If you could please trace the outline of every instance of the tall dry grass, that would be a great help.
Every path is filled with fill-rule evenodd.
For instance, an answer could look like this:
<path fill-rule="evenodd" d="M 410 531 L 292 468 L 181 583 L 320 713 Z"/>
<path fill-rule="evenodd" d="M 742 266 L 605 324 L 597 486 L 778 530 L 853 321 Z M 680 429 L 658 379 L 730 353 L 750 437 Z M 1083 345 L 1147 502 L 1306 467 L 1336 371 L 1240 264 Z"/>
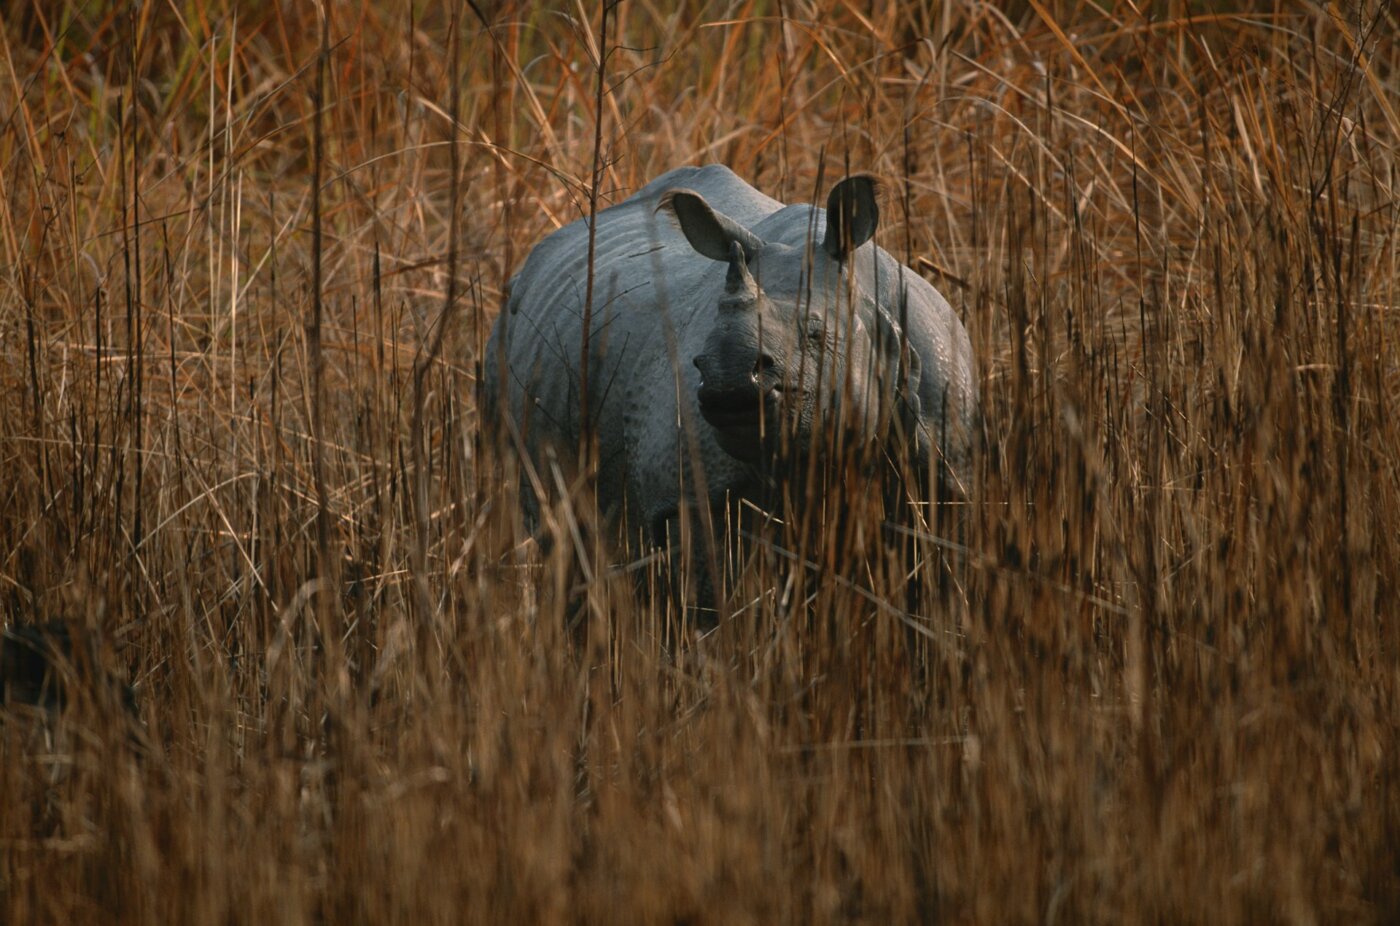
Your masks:
<path fill-rule="evenodd" d="M 1400 24 L 1389 4 L 1140 4 L 887 5 L 796 1 L 617 5 L 603 34 L 593 5 L 331 3 L 324 37 L 315 6 L 202 0 L 124 5 L 63 1 L 12 4 L 0 29 L 0 597 L 7 623 L 65 621 L 95 656 L 64 665 L 71 697 L 57 718 L 11 705 L 0 729 L 0 902 L 5 922 L 1387 922 L 1400 918 L 1400 630 L 1395 619 L 1400 532 L 1398 173 Z M 963 508 L 912 512 L 913 556 L 885 555 L 869 525 L 837 532 L 857 487 L 839 484 L 807 510 L 808 546 L 759 548 L 730 600 L 731 618 L 703 640 L 685 635 L 666 595 L 637 596 L 637 569 L 600 545 L 585 503 L 555 509 L 547 553 L 524 537 L 512 495 L 521 475 L 482 440 L 474 395 L 482 347 L 509 277 L 539 237 L 676 165 L 722 161 L 771 195 L 811 202 L 846 167 L 883 174 L 893 193 L 879 240 L 945 291 L 973 334 L 986 413 L 974 495 Z M 92 663 L 135 687 L 133 721 Z"/>

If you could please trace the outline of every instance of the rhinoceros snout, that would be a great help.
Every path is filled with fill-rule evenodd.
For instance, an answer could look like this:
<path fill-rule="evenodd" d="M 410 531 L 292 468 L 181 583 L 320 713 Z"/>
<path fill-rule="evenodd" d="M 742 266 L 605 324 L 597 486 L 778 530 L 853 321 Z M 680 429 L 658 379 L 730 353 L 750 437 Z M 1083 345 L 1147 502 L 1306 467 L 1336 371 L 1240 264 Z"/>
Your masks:
<path fill-rule="evenodd" d="M 715 364 L 702 355 L 693 361 L 701 374 L 701 380 L 696 393 L 702 415 L 718 427 L 720 421 L 730 422 L 737 418 L 757 417 L 765 391 L 760 369 L 772 367 L 771 357 L 765 363 L 762 358 L 747 371 L 735 364 Z"/>
<path fill-rule="evenodd" d="M 782 370 L 774 356 L 767 352 L 758 352 L 750 366 L 745 359 L 733 358 L 727 361 L 715 361 L 709 353 L 696 356 L 692 363 L 701 372 L 702 382 L 721 388 L 746 388 L 750 386 L 769 387 L 778 384 L 782 377 Z"/>
<path fill-rule="evenodd" d="M 755 381 L 746 386 L 735 388 L 713 388 L 706 384 L 701 386 L 697 393 L 701 416 L 713 430 L 720 445 L 727 453 L 740 459 L 757 460 L 765 436 L 774 433 L 780 419 L 781 390 L 774 386 L 765 388 Z"/>
<path fill-rule="evenodd" d="M 708 353 L 696 357 L 694 362 L 702 376 L 696 395 L 701 416 L 714 429 L 721 448 L 739 459 L 756 459 L 764 436 L 771 433 L 778 425 L 784 394 L 780 365 L 773 356 L 764 352 L 748 358 L 730 350 L 718 358 Z"/>

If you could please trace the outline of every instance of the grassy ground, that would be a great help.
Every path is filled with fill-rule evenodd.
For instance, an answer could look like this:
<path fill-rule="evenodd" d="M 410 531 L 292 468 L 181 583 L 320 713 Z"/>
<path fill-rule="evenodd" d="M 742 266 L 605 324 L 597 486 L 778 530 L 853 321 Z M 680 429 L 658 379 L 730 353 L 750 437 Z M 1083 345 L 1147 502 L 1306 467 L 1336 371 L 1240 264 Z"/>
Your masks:
<path fill-rule="evenodd" d="M 417 922 L 1387 922 L 1400 918 L 1400 629 L 1395 606 L 1400 565 L 1400 206 L 1400 23 L 1390 5 L 1106 4 L 870 5 L 831 0 L 619 5 L 602 35 L 595 5 L 333 3 L 324 35 L 314 5 L 192 0 L 124 6 L 66 1 L 11 4 L 0 28 L 0 601 L 7 623 L 65 620 L 85 645 L 60 719 L 11 708 L 0 729 L 0 918 L 12 923 Z M 516 480 L 481 440 L 474 396 L 481 347 L 510 275 L 541 236 L 674 166 L 721 161 L 773 196 L 812 202 L 847 166 L 885 176 L 891 193 L 879 242 L 926 273 L 965 318 L 977 355 L 986 417 L 973 497 L 959 516 L 969 551 L 943 572 L 947 511 L 921 521 L 912 597 L 895 558 L 843 556 L 821 517 L 805 565 L 768 550 L 734 595 L 735 617 L 702 641 L 677 636 L 665 598 L 640 598 L 587 530 L 587 505 L 561 505 L 549 555 L 526 540 L 511 496 Z M 94 665 L 134 686 L 135 724 Z"/>

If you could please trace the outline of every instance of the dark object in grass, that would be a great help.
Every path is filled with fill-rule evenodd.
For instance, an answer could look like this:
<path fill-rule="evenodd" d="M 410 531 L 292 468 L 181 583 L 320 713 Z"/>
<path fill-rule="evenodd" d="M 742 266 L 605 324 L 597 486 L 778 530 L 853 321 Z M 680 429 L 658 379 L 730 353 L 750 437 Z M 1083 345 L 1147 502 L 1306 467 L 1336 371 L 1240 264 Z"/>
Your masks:
<path fill-rule="evenodd" d="M 131 688 L 100 666 L 94 641 L 87 640 L 87 645 L 78 645 L 68 624 L 59 620 L 30 625 L 6 625 L 0 632 L 0 706 L 31 706 L 52 714 L 61 713 L 82 686 L 95 694 L 111 692 L 118 697 L 126 711 L 133 717 L 137 716 L 134 694 Z M 86 635 L 79 633 L 79 640 L 86 640 Z"/>

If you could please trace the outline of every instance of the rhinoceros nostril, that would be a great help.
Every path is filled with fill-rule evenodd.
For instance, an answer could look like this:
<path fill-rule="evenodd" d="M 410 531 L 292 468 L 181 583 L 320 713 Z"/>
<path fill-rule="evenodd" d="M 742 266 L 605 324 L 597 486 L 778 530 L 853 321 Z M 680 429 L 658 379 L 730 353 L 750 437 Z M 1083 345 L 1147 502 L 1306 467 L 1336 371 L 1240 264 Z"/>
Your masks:
<path fill-rule="evenodd" d="M 756 360 L 752 371 L 755 379 L 761 376 L 768 375 L 772 373 L 776 367 L 776 363 L 773 357 L 766 353 L 761 353 Z"/>

